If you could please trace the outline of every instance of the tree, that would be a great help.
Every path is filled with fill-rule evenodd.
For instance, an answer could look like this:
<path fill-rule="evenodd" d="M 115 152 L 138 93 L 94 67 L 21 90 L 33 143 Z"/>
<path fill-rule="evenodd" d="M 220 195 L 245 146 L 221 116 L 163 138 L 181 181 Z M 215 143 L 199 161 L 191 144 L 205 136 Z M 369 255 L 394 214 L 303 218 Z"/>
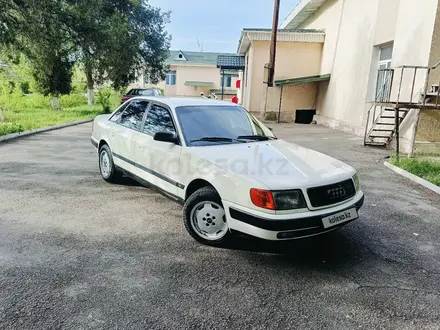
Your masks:
<path fill-rule="evenodd" d="M 73 64 L 79 60 L 84 68 L 88 87 L 89 104 L 93 103 L 93 92 L 95 83 L 110 82 L 114 88 L 118 89 L 126 86 L 148 67 L 150 76 L 154 82 L 165 78 L 164 62 L 168 55 L 169 43 L 170 38 L 165 30 L 165 24 L 169 22 L 169 13 L 163 13 L 157 8 L 150 6 L 146 0 L 0 0 L 0 43 L 24 54 L 31 62 L 37 84 L 43 93 L 55 96 L 70 91 Z"/>
<path fill-rule="evenodd" d="M 69 93 L 71 86 L 72 69 L 75 58 L 75 44 L 71 41 L 69 31 L 60 19 L 63 10 L 62 3 L 58 1 L 46 0 L 35 1 L 31 0 L 1 0 L 0 6 L 4 8 L 0 15 L 0 42 L 10 50 L 9 54 L 16 56 L 17 52 L 24 54 L 31 64 L 33 75 L 36 81 L 37 88 L 45 95 L 52 95 L 54 108 L 59 110 L 59 95 Z"/>
<path fill-rule="evenodd" d="M 71 3 L 63 20 L 72 31 L 72 37 L 79 48 L 79 59 L 83 64 L 87 80 L 89 104 L 93 103 L 93 92 L 95 83 L 111 82 L 113 88 L 118 89 L 126 86 L 148 67 L 152 78 L 155 82 L 164 79 L 165 73 L 164 62 L 168 55 L 169 45 L 169 37 L 165 29 L 165 24 L 169 22 L 169 13 L 163 13 L 157 8 L 152 7 L 146 1 L 132 0 L 96 0 L 92 2 L 85 0 L 78 0 Z"/>

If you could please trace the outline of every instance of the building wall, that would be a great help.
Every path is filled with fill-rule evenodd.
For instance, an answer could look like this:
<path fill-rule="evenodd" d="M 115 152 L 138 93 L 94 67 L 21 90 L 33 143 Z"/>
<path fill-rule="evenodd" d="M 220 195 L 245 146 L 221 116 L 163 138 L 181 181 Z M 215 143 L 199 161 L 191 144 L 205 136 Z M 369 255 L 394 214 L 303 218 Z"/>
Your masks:
<path fill-rule="evenodd" d="M 329 63 L 333 62 L 331 69 L 331 79 L 329 84 L 321 84 L 320 94 L 317 112 L 321 118 L 321 122 L 335 128 L 339 128 L 354 133 L 362 134 L 362 129 L 367 91 L 369 87 L 369 80 L 374 40 L 376 29 L 376 20 L 378 0 L 363 1 L 359 0 L 342 0 L 336 1 L 332 0 L 326 4 L 330 7 L 327 13 L 324 7 L 302 25 L 301 28 L 324 28 L 326 32 L 326 40 L 336 40 L 336 49 L 332 53 L 330 47 L 324 50 L 323 61 L 329 68 Z M 326 17 L 318 19 L 319 12 Z M 342 17 L 340 11 L 342 8 Z"/>
<path fill-rule="evenodd" d="M 281 87 L 270 88 L 268 91 L 266 109 L 266 116 L 270 113 L 275 113 L 276 118 L 280 117 L 280 121 L 285 122 L 290 122 L 295 121 L 296 110 L 301 109 L 314 109 L 316 105 L 318 89 L 316 84 L 312 83 L 291 86 L 293 85 L 287 85 L 283 87 L 281 102 L 281 108 L 280 105 Z"/>
<path fill-rule="evenodd" d="M 393 41 L 395 36 L 398 14 L 400 0 L 379 0 L 377 14 L 377 18 L 375 36 L 374 42 L 376 46 L 377 45 L 389 43 Z"/>
<path fill-rule="evenodd" d="M 314 75 L 318 75 L 320 71 L 322 52 L 322 43 L 277 42 L 277 48 L 275 75 L 275 79 L 284 79 Z M 269 98 L 274 100 L 266 103 L 266 92 L 267 86 L 264 82 L 264 65 L 269 62 L 269 41 L 254 41 L 251 47 L 252 58 L 249 62 L 250 72 L 248 84 L 249 102 L 247 109 L 254 113 L 259 113 L 264 112 L 265 106 L 272 108 L 277 108 L 274 95 L 279 92 L 276 91 L 270 94 Z M 309 97 L 299 93 L 298 97 Z"/>
<path fill-rule="evenodd" d="M 317 12 L 302 24 L 300 28 L 326 29 L 326 42 L 324 48 L 321 73 L 327 73 L 331 69 L 331 79 L 329 83 L 321 83 L 318 101 L 318 122 L 349 132 L 362 135 L 365 128 L 366 115 L 371 106 L 374 97 L 380 46 L 386 43 L 394 42 L 394 49 L 392 66 L 407 65 L 428 65 L 434 21 L 438 0 L 426 0 L 422 1 L 406 0 L 328 0 Z M 411 74 L 404 74 L 401 98 L 409 98 L 412 80 Z M 416 94 L 423 87 L 424 75 L 419 72 L 416 77 Z M 396 87 L 401 76 L 397 71 L 394 80 Z"/>
<path fill-rule="evenodd" d="M 438 0 L 426 0 L 418 2 L 411 0 L 400 0 L 394 44 L 392 66 L 396 68 L 401 65 L 428 66 L 429 62 L 433 37 L 434 25 L 436 16 Z M 412 83 L 414 71 L 405 68 L 400 98 L 401 101 L 409 101 L 411 93 Z M 414 101 L 418 100 L 419 93 L 423 90 L 426 77 L 426 71 L 420 69 L 416 76 Z M 396 70 L 395 72 L 393 93 L 395 97 L 399 86 L 401 75 L 401 70 Z M 408 18 L 410 18 L 410 24 L 408 24 Z"/>
<path fill-rule="evenodd" d="M 325 41 L 323 48 L 323 52 L 321 68 L 321 74 L 326 74 L 331 73 L 333 64 L 341 18 L 342 9 L 344 0 L 328 0 L 321 8 L 298 28 L 324 29 L 326 34 Z"/>
<path fill-rule="evenodd" d="M 170 66 L 170 70 L 176 70 L 176 85 L 166 85 L 164 80 L 155 85 L 144 84 L 142 75 L 138 80 L 138 81 L 130 86 L 132 88 L 136 87 L 141 88 L 158 87 L 163 88 L 166 96 L 190 96 L 188 97 L 200 96 L 201 91 L 208 96 L 211 89 L 221 89 L 221 74 L 219 68 L 212 66 L 194 66 L 180 65 L 178 66 L 174 65 Z M 185 86 L 185 81 L 196 81 L 211 82 L 215 84 L 210 87 L 201 87 Z M 230 89 L 225 87 L 225 90 L 236 90 L 236 85 L 237 77 L 233 77 Z M 226 99 L 231 99 L 231 96 L 227 96 Z"/>
<path fill-rule="evenodd" d="M 176 82 L 177 88 L 176 95 L 181 96 L 199 96 L 201 91 L 207 95 L 209 94 L 209 90 L 213 88 L 219 88 L 220 84 L 220 70 L 215 67 L 207 67 L 185 66 L 177 66 L 177 73 Z M 201 87 L 185 86 L 185 81 L 197 81 L 210 82 L 214 83 L 214 87 Z"/>
<path fill-rule="evenodd" d="M 431 153 L 440 154 L 440 111 L 436 110 L 421 110 L 415 140 L 414 153 Z M 434 30 L 429 59 L 429 66 L 432 67 L 440 61 L 440 7 L 437 5 L 436 17 L 434 25 Z M 434 83 L 438 84 L 440 80 L 440 67 L 431 71 L 429 85 Z"/>

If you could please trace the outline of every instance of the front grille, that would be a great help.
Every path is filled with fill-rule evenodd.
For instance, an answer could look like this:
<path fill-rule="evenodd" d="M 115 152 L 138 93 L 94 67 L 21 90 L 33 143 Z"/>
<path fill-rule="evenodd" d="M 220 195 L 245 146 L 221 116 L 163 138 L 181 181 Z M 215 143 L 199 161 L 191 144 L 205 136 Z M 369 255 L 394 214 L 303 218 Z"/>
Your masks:
<path fill-rule="evenodd" d="M 307 189 L 308 196 L 313 207 L 320 207 L 335 204 L 343 201 L 348 199 L 352 197 L 356 194 L 355 188 L 352 180 L 349 179 L 344 181 L 337 183 L 329 185 L 311 188 Z"/>

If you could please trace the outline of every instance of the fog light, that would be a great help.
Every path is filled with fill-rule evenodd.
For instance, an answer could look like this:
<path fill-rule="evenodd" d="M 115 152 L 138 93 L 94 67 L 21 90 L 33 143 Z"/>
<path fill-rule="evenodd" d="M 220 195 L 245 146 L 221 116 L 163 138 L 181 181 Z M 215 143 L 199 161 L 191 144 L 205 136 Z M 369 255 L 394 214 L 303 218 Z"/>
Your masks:
<path fill-rule="evenodd" d="M 295 232 L 291 232 L 293 231 L 289 232 L 281 232 L 277 234 L 277 238 L 279 239 L 283 239 L 294 238 L 295 236 Z"/>

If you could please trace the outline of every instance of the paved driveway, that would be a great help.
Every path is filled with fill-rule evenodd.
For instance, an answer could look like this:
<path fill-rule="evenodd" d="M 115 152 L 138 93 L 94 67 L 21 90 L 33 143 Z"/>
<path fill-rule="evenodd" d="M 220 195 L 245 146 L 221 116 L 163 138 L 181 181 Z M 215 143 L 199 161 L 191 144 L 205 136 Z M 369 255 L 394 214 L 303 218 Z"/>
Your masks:
<path fill-rule="evenodd" d="M 42 329 L 57 328 L 80 329 L 251 329 L 324 328 L 342 329 L 365 328 L 440 328 L 440 197 L 407 181 L 381 165 L 386 152 L 362 147 L 360 139 L 319 126 L 280 125 L 273 128 L 277 135 L 342 159 L 359 169 L 366 199 L 361 218 L 326 238 L 279 244 L 250 239 L 236 240 L 223 249 L 199 245 L 188 236 L 180 219 L 181 207 L 168 199 L 128 180 L 122 185 L 107 184 L 99 176 L 96 156 L 89 140 L 91 125 L 87 124 L 37 135 L 0 145 L 0 329 Z"/>

